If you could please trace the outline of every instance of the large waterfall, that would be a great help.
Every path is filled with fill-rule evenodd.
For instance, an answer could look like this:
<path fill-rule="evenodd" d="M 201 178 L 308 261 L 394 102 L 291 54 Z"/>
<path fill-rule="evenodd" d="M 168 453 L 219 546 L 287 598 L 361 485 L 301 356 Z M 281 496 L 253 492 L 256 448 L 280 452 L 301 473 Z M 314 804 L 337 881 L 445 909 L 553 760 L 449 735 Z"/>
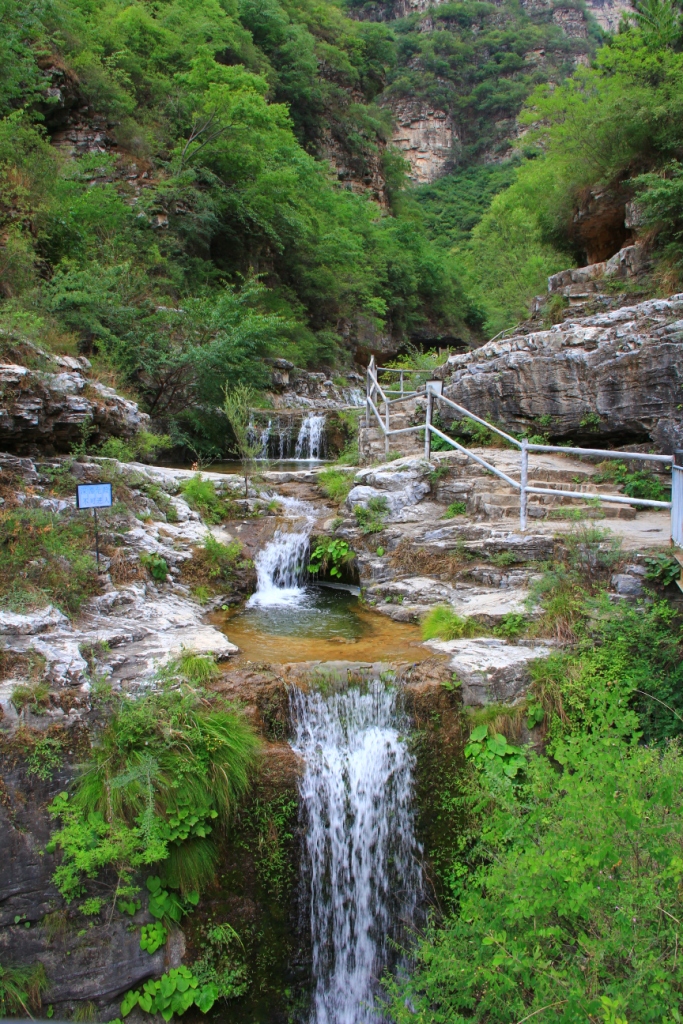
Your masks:
<path fill-rule="evenodd" d="M 302 583 L 308 563 L 309 538 L 316 514 L 308 504 L 293 498 L 278 497 L 279 503 L 284 506 L 290 520 L 290 529 L 278 528 L 272 538 L 255 557 L 255 566 L 257 574 L 257 589 L 247 603 L 248 607 L 261 606 L 294 605 L 299 603 L 304 593 Z"/>
<path fill-rule="evenodd" d="M 369 1024 L 381 1018 L 381 1007 L 377 1005 L 377 982 L 386 964 L 391 939 L 402 941 L 402 931 L 414 921 L 421 878 L 412 807 L 413 758 L 406 744 L 395 691 L 376 680 L 365 693 L 355 688 L 325 697 L 319 692 L 304 693 L 293 687 L 290 697 L 295 732 L 294 749 L 302 756 L 305 767 L 300 789 L 305 826 L 305 873 L 309 889 L 314 991 L 309 1024 Z"/>

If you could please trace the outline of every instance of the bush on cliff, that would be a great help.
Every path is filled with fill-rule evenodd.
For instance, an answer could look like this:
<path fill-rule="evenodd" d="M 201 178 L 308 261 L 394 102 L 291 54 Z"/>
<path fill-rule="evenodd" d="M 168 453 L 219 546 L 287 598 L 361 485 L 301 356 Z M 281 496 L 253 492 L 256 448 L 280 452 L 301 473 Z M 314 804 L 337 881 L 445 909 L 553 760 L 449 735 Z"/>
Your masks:
<path fill-rule="evenodd" d="M 109 886 L 113 901 L 136 893 L 135 871 L 161 865 L 166 881 L 188 893 L 206 884 L 213 876 L 218 851 L 217 837 L 227 826 L 238 803 L 246 791 L 258 751 L 258 739 L 240 712 L 183 681 L 189 677 L 206 678 L 196 661 L 214 664 L 207 659 L 185 657 L 165 670 L 156 690 L 135 700 L 121 698 L 71 793 L 63 793 L 52 803 L 51 812 L 61 825 L 51 838 L 51 848 L 63 852 L 53 880 L 68 901 L 87 891 L 88 881 L 105 872 L 97 887 Z"/>

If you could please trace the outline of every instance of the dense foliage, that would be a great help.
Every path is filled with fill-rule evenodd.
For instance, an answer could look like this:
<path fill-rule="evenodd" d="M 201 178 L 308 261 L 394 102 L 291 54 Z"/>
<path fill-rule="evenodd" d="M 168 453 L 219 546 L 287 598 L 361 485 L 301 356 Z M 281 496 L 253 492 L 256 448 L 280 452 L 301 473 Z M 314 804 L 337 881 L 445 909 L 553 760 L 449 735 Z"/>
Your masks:
<path fill-rule="evenodd" d="M 166 669 L 157 690 L 135 700 L 121 699 L 106 725 L 72 794 L 62 792 L 52 804 L 51 813 L 61 823 L 51 840 L 51 848 L 63 853 L 53 881 L 68 901 L 88 892 L 88 880 L 98 879 L 102 872 L 110 873 L 97 883 L 98 890 L 116 901 L 134 896 L 138 889 L 133 879 L 137 869 L 162 864 L 165 881 L 189 896 L 213 877 L 217 853 L 216 836 L 225 828 L 247 786 L 259 744 L 253 732 L 239 712 L 203 695 L 199 688 L 217 671 L 210 659 L 187 654 Z M 174 907 L 177 901 L 158 881 L 150 889 L 160 910 L 155 916 L 178 920 Z"/>
<path fill-rule="evenodd" d="M 82 0 L 5 0 L 2 19 L 7 35 L 0 100 L 0 251 L 5 320 L 32 334 L 93 351 L 142 397 L 149 412 L 196 436 L 207 430 L 200 409 L 221 404 L 224 384 L 242 381 L 259 388 L 268 380 L 263 356 L 291 356 L 299 363 L 345 364 L 357 332 L 391 330 L 399 339 L 427 321 L 448 332 L 458 325 L 467 308 L 452 275 L 426 237 L 417 208 L 399 201 L 404 175 L 402 159 L 384 146 L 391 129 L 388 114 L 371 106 L 395 51 L 385 27 L 351 21 L 333 4 L 297 4 L 168 0 L 153 6 L 134 0 L 114 0 L 102 6 Z M 322 155 L 330 130 L 362 179 L 368 159 L 382 165 L 387 194 L 360 194 L 336 184 Z M 49 144 L 70 115 L 84 132 L 107 137 L 84 153 Z"/>
<path fill-rule="evenodd" d="M 681 225 L 683 221 L 679 162 L 683 152 L 681 109 L 683 62 L 680 21 L 676 13 L 677 35 L 672 39 L 647 29 L 642 22 L 614 37 L 598 53 L 593 67 L 581 67 L 560 87 L 541 86 L 529 99 L 521 120 L 531 127 L 526 136 L 528 156 L 516 171 L 514 184 L 494 197 L 490 207 L 459 251 L 462 271 L 472 295 L 484 312 L 490 332 L 509 327 L 527 315 L 532 295 L 544 292 L 547 275 L 586 258 L 585 244 L 575 230 L 573 213 L 590 190 L 613 189 L 627 199 L 637 199 L 644 223 L 640 234 L 649 232 L 659 270 L 654 283 L 666 292 L 678 286 L 683 255 Z M 652 10 L 666 7 L 664 0 L 653 0 Z"/>
<path fill-rule="evenodd" d="M 683 765 L 679 745 L 683 722 L 680 622 L 668 600 L 654 599 L 637 607 L 610 604 L 603 589 L 617 553 L 596 528 L 583 528 L 570 537 L 565 560 L 550 568 L 536 594 L 545 612 L 531 630 L 549 636 L 557 625 L 575 644 L 535 664 L 533 689 L 526 708 L 528 728 L 544 722 L 545 752 L 521 751 L 505 739 L 516 710 L 487 708 L 483 723 L 473 727 L 467 752 L 471 766 L 458 796 L 444 791 L 444 807 L 455 808 L 461 826 L 448 863 L 439 865 L 453 911 L 440 928 L 431 927 L 418 946 L 413 977 L 391 983 L 393 1017 L 399 1022 L 496 1022 L 511 1024 L 538 1014 L 563 1024 L 589 1020 L 618 1022 L 677 1021 L 680 1013 L 683 974 L 678 953 L 680 910 Z"/>

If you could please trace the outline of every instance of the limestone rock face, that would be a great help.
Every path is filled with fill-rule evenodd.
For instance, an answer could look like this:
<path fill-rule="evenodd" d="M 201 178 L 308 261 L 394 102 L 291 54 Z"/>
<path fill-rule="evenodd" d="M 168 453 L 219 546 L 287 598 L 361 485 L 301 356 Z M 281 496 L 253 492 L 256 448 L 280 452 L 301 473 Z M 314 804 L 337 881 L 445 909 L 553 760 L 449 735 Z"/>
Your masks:
<path fill-rule="evenodd" d="M 396 120 L 396 127 L 393 137 L 394 144 L 402 150 L 411 167 L 410 179 L 419 184 L 431 182 L 446 173 L 454 159 L 454 148 L 458 142 L 458 136 L 452 117 L 446 112 L 412 100 L 404 100 L 393 107 Z"/>
<path fill-rule="evenodd" d="M 553 649 L 547 644 L 526 645 L 522 644 L 512 645 L 491 637 L 446 641 L 427 641 L 427 645 L 436 651 L 450 655 L 450 668 L 460 681 L 463 704 L 470 706 L 483 706 L 494 703 L 515 704 L 525 696 L 530 681 L 529 664 L 534 660 L 547 657 Z"/>
<path fill-rule="evenodd" d="M 84 376 L 90 364 L 87 360 L 68 357 L 52 357 L 51 362 L 55 372 L 46 372 L 11 363 L 0 364 L 0 445 L 5 449 L 20 453 L 28 452 L 38 446 L 45 452 L 67 452 L 72 444 L 80 439 L 83 423 L 90 422 L 95 431 L 91 444 L 111 436 L 130 437 L 149 424 L 149 417 L 140 411 L 137 404 L 122 397 L 112 389 Z"/>
<path fill-rule="evenodd" d="M 600 447 L 605 440 L 627 443 L 652 441 L 667 454 L 683 443 L 683 415 L 680 396 L 683 379 L 683 293 L 667 299 L 655 299 L 596 315 L 569 320 L 544 330 L 493 341 L 474 351 L 452 356 L 439 372 L 444 379 L 446 396 L 486 419 L 533 433 L 545 430 L 554 439 L 570 438 L 591 447 Z M 452 415 L 442 406 L 443 421 L 450 423 Z"/>

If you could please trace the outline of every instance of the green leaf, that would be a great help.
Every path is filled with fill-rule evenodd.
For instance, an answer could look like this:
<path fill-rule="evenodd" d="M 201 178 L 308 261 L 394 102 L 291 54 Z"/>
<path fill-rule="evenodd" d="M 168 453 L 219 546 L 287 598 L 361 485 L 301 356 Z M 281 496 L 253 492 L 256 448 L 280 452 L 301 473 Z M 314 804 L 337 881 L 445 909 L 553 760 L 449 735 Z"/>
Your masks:
<path fill-rule="evenodd" d="M 124 995 L 121 1005 L 121 1011 L 122 1017 L 126 1016 L 130 1013 L 134 1006 L 141 1002 L 140 992 L 133 990 L 131 990 Z"/>
<path fill-rule="evenodd" d="M 481 725 L 476 727 L 470 735 L 469 740 L 471 742 L 478 742 L 484 739 L 488 734 L 488 725 Z"/>

